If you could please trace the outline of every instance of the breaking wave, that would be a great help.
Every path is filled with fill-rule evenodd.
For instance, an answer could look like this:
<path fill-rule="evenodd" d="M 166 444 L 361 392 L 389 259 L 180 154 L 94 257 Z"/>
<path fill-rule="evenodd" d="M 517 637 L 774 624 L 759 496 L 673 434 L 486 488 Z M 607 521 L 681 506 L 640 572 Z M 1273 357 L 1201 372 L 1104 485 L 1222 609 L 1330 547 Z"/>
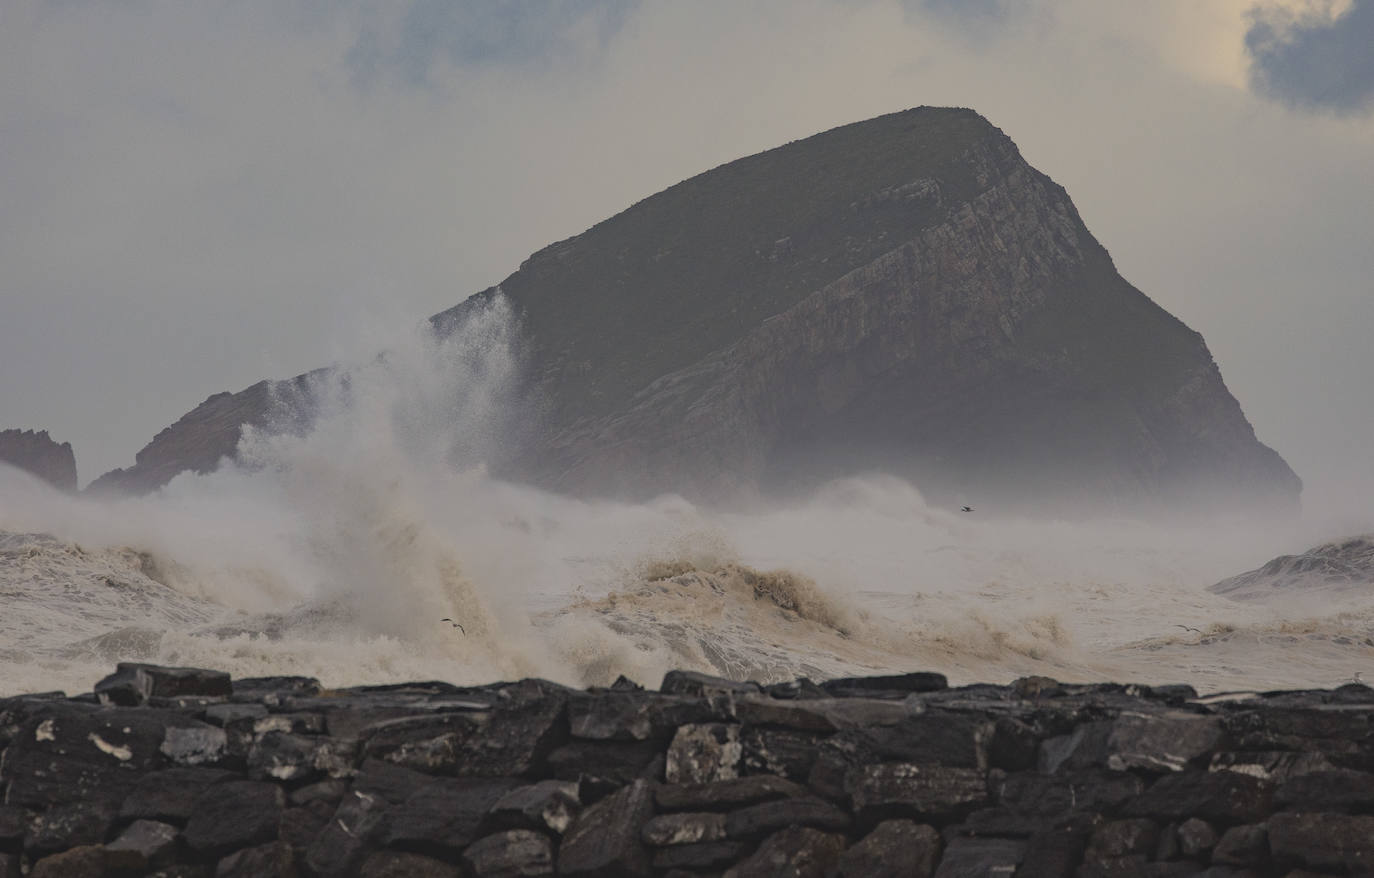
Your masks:
<path fill-rule="evenodd" d="M 650 685 L 675 666 L 766 681 L 925 669 L 944 672 L 957 682 L 1002 681 L 1034 672 L 1067 680 L 1182 681 L 1204 690 L 1336 684 L 1360 671 L 1374 677 L 1374 599 L 1362 588 L 1293 603 L 1234 601 L 1206 590 L 1210 583 L 1315 541 L 1303 532 L 1268 533 L 1247 527 L 981 518 L 929 506 L 914 485 L 880 474 L 837 480 L 799 502 L 731 511 L 701 508 L 671 494 L 639 505 L 555 495 L 490 477 L 486 467 L 520 429 L 514 320 L 500 299 L 443 340 L 421 330 L 385 344 L 388 354 L 359 367 L 314 375 L 309 393 L 319 406 L 311 428 L 273 435 L 247 431 L 236 462 L 204 477 L 184 473 L 151 497 L 98 500 L 61 495 L 19 472 L 0 466 L 0 692 L 87 689 L 120 659 L 218 667 L 238 675 L 309 674 L 332 686 L 434 678 L 469 684 L 533 674 L 576 685 L 606 685 L 622 674 Z"/>

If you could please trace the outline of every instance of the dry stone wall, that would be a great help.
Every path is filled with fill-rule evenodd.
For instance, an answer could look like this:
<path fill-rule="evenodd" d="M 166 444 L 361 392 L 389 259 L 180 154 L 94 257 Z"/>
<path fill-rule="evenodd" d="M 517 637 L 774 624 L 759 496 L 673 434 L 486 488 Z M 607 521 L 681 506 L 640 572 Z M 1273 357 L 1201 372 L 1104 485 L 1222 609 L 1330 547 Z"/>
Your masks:
<path fill-rule="evenodd" d="M 0 878 L 102 878 L 106 876 L 681 876 L 1249 876 L 1374 874 L 1374 691 L 1365 686 L 1199 699 L 1188 686 L 1067 685 L 1044 678 L 952 688 L 933 673 L 762 686 L 673 671 L 654 692 L 622 679 L 609 688 L 578 691 L 537 679 L 467 688 L 435 682 L 325 690 L 312 678 L 232 679 L 222 672 L 124 664 L 90 694 L 31 694 L 0 700 Z"/>

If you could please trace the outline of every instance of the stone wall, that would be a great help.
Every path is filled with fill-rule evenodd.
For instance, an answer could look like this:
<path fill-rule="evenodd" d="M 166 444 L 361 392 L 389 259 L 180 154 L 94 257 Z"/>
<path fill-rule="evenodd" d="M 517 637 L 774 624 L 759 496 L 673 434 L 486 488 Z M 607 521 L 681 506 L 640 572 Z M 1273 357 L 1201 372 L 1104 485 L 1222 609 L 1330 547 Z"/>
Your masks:
<path fill-rule="evenodd" d="M 435 682 L 326 691 L 308 678 L 231 679 L 219 672 L 124 664 L 93 693 L 69 698 L 57 693 L 0 699 L 0 876 L 195 876 L 853 876 L 1342 875 L 1374 872 L 1374 690 L 1356 683 L 1332 690 L 1200 698 L 1187 686 L 1066 685 L 1042 677 L 949 689 L 938 673 L 760 686 L 680 672 L 669 673 L 656 693 L 624 680 L 607 689 L 577 691 L 536 679 L 466 688 Z"/>

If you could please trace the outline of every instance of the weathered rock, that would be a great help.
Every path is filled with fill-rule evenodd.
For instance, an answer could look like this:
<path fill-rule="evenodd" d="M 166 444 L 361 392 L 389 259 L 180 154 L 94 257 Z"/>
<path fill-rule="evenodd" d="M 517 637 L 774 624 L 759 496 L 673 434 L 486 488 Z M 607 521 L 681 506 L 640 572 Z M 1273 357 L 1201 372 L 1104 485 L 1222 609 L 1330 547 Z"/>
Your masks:
<path fill-rule="evenodd" d="M 1206 761 L 1219 747 L 1225 735 L 1219 718 L 1176 711 L 1156 714 L 1123 714 L 1114 721 L 1107 742 L 1108 755 L 1106 767 L 1115 770 L 1141 769 L 1149 771 L 1180 771 L 1199 760 Z"/>
<path fill-rule="evenodd" d="M 869 698 L 836 698 L 791 700 L 780 700 L 765 696 L 746 696 L 735 699 L 734 716 L 744 725 L 775 726 L 796 731 L 828 733 L 844 729 L 868 729 L 874 727 L 895 725 L 921 710 L 919 705 Z"/>
<path fill-rule="evenodd" d="M 131 824 L 113 841 L 105 845 L 106 865 L 113 871 L 143 874 L 170 865 L 175 858 L 178 829 L 170 824 L 148 820 L 137 820 Z"/>
<path fill-rule="evenodd" d="M 94 690 L 103 703 L 125 706 L 136 706 L 155 696 L 169 698 L 196 696 L 227 698 L 232 692 L 230 676 L 226 672 L 194 668 L 172 667 L 122 662 L 117 665 L 116 672 L 98 682 Z"/>
<path fill-rule="evenodd" d="M 319 694 L 322 688 L 318 679 L 312 677 L 296 676 L 270 676 L 266 677 L 242 678 L 233 681 L 233 698 L 237 701 L 260 701 L 267 698 L 273 706 L 280 704 L 283 698 L 308 698 Z"/>
<path fill-rule="evenodd" d="M 246 781 L 229 781 L 207 787 L 196 799 L 184 832 L 187 846 L 198 855 L 205 857 L 222 857 L 235 850 L 265 843 L 275 838 L 284 801 L 283 791 L 274 784 Z"/>
<path fill-rule="evenodd" d="M 658 847 L 724 840 L 726 836 L 726 816 L 718 812 L 679 812 L 653 817 L 644 824 L 640 837 L 646 844 Z"/>
<path fill-rule="evenodd" d="M 1267 827 L 1262 823 L 1229 827 L 1215 846 L 1210 857 L 1213 863 L 1225 865 L 1246 866 L 1263 866 L 1269 863 L 1271 859 L 1267 836 Z"/>
<path fill-rule="evenodd" d="M 228 739 L 224 729 L 200 723 L 181 726 L 169 726 L 166 730 L 159 751 L 173 763 L 186 766 L 213 765 L 222 761 L 228 753 Z"/>
<path fill-rule="evenodd" d="M 1262 751 L 1268 750 L 1293 751 L 1321 754 L 1338 767 L 1374 772 L 1374 727 L 1371 723 L 1371 711 L 1359 705 L 1323 705 L 1318 702 L 1314 704 L 1289 707 L 1274 706 L 1234 712 L 1223 716 L 1223 724 L 1239 749 Z"/>
<path fill-rule="evenodd" d="M 103 878 L 105 874 L 105 856 L 103 848 L 98 845 L 84 845 L 37 859 L 29 873 L 29 878 Z"/>
<path fill-rule="evenodd" d="M 296 878 L 297 873 L 293 851 L 289 845 L 278 841 L 236 851 L 220 859 L 215 872 L 215 878 Z"/>
<path fill-rule="evenodd" d="M 205 721 L 223 728 L 234 722 L 246 722 L 251 723 L 268 715 L 267 707 L 258 703 L 234 703 L 211 704 L 207 707 L 204 714 Z"/>
<path fill-rule="evenodd" d="M 813 797 L 778 799 L 729 812 L 726 819 L 726 833 L 730 839 L 746 839 L 757 838 L 791 826 L 805 826 L 828 831 L 841 831 L 847 829 L 852 822 L 850 816 L 829 802 Z"/>
<path fill-rule="evenodd" d="M 0 804 L 0 853 L 11 852 L 17 852 L 22 849 L 23 841 L 31 815 L 25 809 L 12 805 Z"/>
<path fill-rule="evenodd" d="M 337 809 L 337 804 L 316 800 L 304 806 L 287 808 L 282 813 L 278 829 L 279 839 L 292 847 L 298 862 L 303 862 L 311 846 L 327 826 Z"/>
<path fill-rule="evenodd" d="M 553 776 L 559 780 L 576 781 L 582 778 L 603 781 L 613 787 L 622 786 L 644 776 L 662 755 L 662 746 L 652 741 L 619 742 L 575 740 L 551 752 L 548 761 Z"/>
<path fill-rule="evenodd" d="M 12 853 L 0 853 L 0 878 L 21 878 L 21 861 L 19 855 Z"/>
<path fill-rule="evenodd" d="M 835 878 L 931 878 L 939 861 L 942 844 L 939 834 L 933 827 L 906 820 L 889 820 L 880 823 L 860 841 L 845 851 L 838 859 Z"/>
<path fill-rule="evenodd" d="M 303 806 L 318 801 L 327 802 L 335 806 L 347 791 L 348 783 L 338 778 L 330 778 L 292 790 L 288 797 L 290 804 L 297 806 Z"/>
<path fill-rule="evenodd" d="M 1347 770 L 1314 772 L 1290 777 L 1279 784 L 1275 792 L 1275 803 L 1286 810 L 1307 811 L 1368 811 L 1374 809 L 1374 774 Z"/>
<path fill-rule="evenodd" d="M 306 851 L 305 862 L 310 871 L 325 878 L 333 878 L 353 874 L 368 854 L 371 846 L 382 833 L 389 803 L 380 795 L 354 790 L 344 796 L 333 815 Z"/>
<path fill-rule="evenodd" d="M 104 842 L 115 822 L 117 810 L 113 803 L 103 798 L 84 801 L 67 802 L 55 805 L 32 819 L 24 838 L 24 849 L 33 858 L 80 845 L 99 845 Z"/>
<path fill-rule="evenodd" d="M 540 878 L 554 875 L 554 848 L 548 836 L 531 830 L 517 829 L 489 835 L 471 844 L 462 854 L 462 862 L 473 875 L 494 878 Z"/>
<path fill-rule="evenodd" d="M 1054 736 L 1042 742 L 1038 762 L 1040 772 L 1048 774 L 1077 771 L 1099 767 L 1106 767 L 1109 750 L 1108 742 L 1112 733 L 1112 723 L 1103 721 L 1083 723 L 1075 726 L 1068 734 Z"/>
<path fill-rule="evenodd" d="M 73 451 L 70 443 L 57 443 L 44 431 L 6 429 L 0 431 L 0 464 L 8 464 L 24 470 L 63 491 L 73 492 L 77 490 L 77 470 Z"/>
<path fill-rule="evenodd" d="M 827 746 L 849 750 L 858 762 L 903 762 L 919 764 L 937 764 L 947 767 L 986 769 L 988 765 L 986 743 L 994 736 L 995 724 L 982 717 L 941 710 L 931 710 L 924 713 L 905 717 L 890 726 L 867 727 L 845 731 L 831 737 Z"/>
<path fill-rule="evenodd" d="M 950 841 L 935 873 L 936 878 L 983 878 L 983 876 L 1010 875 L 1015 873 L 1026 852 L 1026 843 L 1022 841 L 988 838 L 956 838 Z"/>
<path fill-rule="evenodd" d="M 1176 831 L 1180 853 L 1184 856 L 1190 858 L 1198 858 L 1208 854 L 1216 844 L 1218 836 L 1213 828 L 1206 822 L 1197 818 L 1189 818 L 1181 823 Z"/>
<path fill-rule="evenodd" d="M 433 782 L 415 792 L 399 805 L 389 810 L 381 840 L 384 845 L 442 857 L 456 855 L 479 837 L 479 830 L 488 812 L 505 795 L 520 785 L 517 780 L 500 778 L 445 778 Z"/>
<path fill-rule="evenodd" d="M 1089 834 L 1087 828 L 1075 827 L 1063 829 L 1053 829 L 1031 836 L 1026 843 L 1018 873 L 1027 875 L 1042 876 L 1046 878 L 1073 878 L 1087 845 Z"/>
<path fill-rule="evenodd" d="M 178 767 L 149 773 L 139 777 L 121 805 L 119 816 L 124 819 L 141 819 L 165 821 L 181 824 L 190 819 L 196 799 L 209 787 L 235 777 L 231 771 L 210 768 Z"/>
<path fill-rule="evenodd" d="M 986 775 L 973 769 L 904 763 L 885 763 L 852 770 L 846 781 L 846 787 L 852 797 L 855 810 L 862 820 L 873 820 L 894 816 L 910 816 L 915 818 L 944 820 L 970 811 L 988 801 L 988 784 Z"/>
<path fill-rule="evenodd" d="M 741 737 L 743 771 L 747 774 L 770 774 L 801 782 L 806 781 L 816 761 L 818 744 L 822 738 L 821 734 L 786 729 L 746 726 Z"/>
<path fill-rule="evenodd" d="M 1350 874 L 1365 875 L 1374 874 L 1374 816 L 1354 816 L 1320 813 L 1302 813 L 1282 812 L 1271 816 L 1267 822 L 1269 846 L 1276 864 L 1285 867 L 1306 867 L 1317 870 L 1339 870 Z"/>
<path fill-rule="evenodd" d="M 1160 828 L 1154 821 L 1143 818 L 1111 821 L 1098 828 L 1093 834 L 1084 856 L 1087 863 L 1100 865 L 1105 860 L 1137 855 L 1147 858 L 1153 854 L 1157 846 Z"/>
<path fill-rule="evenodd" d="M 742 751 L 739 739 L 739 725 L 712 723 L 697 725 L 684 725 L 679 727 L 668 749 L 666 759 L 665 778 L 668 783 L 706 783 L 737 778 Z"/>
<path fill-rule="evenodd" d="M 1216 823 L 1233 824 L 1262 820 L 1271 810 L 1273 786 L 1266 781 L 1234 772 L 1189 772 L 1168 775 L 1157 780 L 1143 793 L 1124 805 L 1122 812 L 1128 816 L 1142 816 L 1168 820 L 1178 820 L 1196 817 Z"/>
<path fill-rule="evenodd" d="M 725 722 L 732 719 L 728 699 L 714 697 L 705 699 L 643 692 L 606 692 L 595 697 L 577 695 L 570 698 L 567 705 L 571 734 L 576 738 L 601 741 L 626 741 L 667 740 L 679 726 L 691 723 Z"/>
<path fill-rule="evenodd" d="M 747 843 L 734 841 L 712 841 L 667 847 L 657 850 L 654 854 L 652 864 L 654 869 L 663 871 L 678 870 L 689 870 L 692 875 L 704 870 L 712 870 L 735 863 L 751 852 L 753 846 Z"/>
<path fill-rule="evenodd" d="M 772 878 L 777 875 L 792 878 L 824 878 L 834 867 L 847 842 L 843 835 L 825 832 L 805 826 L 793 825 L 773 834 L 763 842 L 754 854 L 725 873 L 726 878 Z"/>
<path fill-rule="evenodd" d="M 700 697 L 724 694 L 758 694 L 761 690 L 759 684 L 751 681 L 736 681 L 692 671 L 672 670 L 666 674 L 660 686 L 660 692 L 664 694 Z"/>
<path fill-rule="evenodd" d="M 1019 813 L 1056 816 L 1095 811 L 1110 815 L 1115 814 L 1123 804 L 1139 796 L 1145 786 L 1141 779 L 1130 773 L 1099 770 L 1090 770 L 1050 776 L 1031 773 L 1004 774 L 995 771 L 988 782 L 994 801 Z"/>
<path fill-rule="evenodd" d="M 853 678 L 838 678 L 826 681 L 820 685 L 827 693 L 843 696 L 881 692 L 908 694 L 938 691 L 949 688 L 947 678 L 942 674 L 931 672 L 912 672 L 907 674 Z"/>
<path fill-rule="evenodd" d="M 648 875 L 650 868 L 649 855 L 640 838 L 640 828 L 653 814 L 653 786 L 645 781 L 636 781 L 584 810 L 565 835 L 558 850 L 559 875 L 616 878 Z"/>
<path fill-rule="evenodd" d="M 795 680 L 773 684 L 764 688 L 765 693 L 776 699 L 793 700 L 799 699 L 806 700 L 831 697 L 829 693 L 806 677 Z"/>
<path fill-rule="evenodd" d="M 665 810 L 729 810 L 766 801 L 806 796 L 809 792 L 805 787 L 782 778 L 769 775 L 753 775 L 748 777 L 701 784 L 669 784 L 658 786 L 655 791 L 655 798 L 659 807 Z"/>
<path fill-rule="evenodd" d="M 268 780 L 282 782 L 301 782 L 311 780 L 317 773 L 315 766 L 316 741 L 309 737 L 278 731 L 269 731 L 262 735 L 252 746 L 248 754 L 247 763 L 249 777 L 255 780 Z"/>
<path fill-rule="evenodd" d="M 451 865 L 440 860 L 414 853 L 391 851 L 380 851 L 368 856 L 360 871 L 360 878 L 460 878 L 460 872 L 457 866 Z"/>
<path fill-rule="evenodd" d="M 500 798 L 487 814 L 487 824 L 496 829 L 533 829 L 562 835 L 582 809 L 577 783 L 555 780 L 547 780 L 514 789 Z"/>

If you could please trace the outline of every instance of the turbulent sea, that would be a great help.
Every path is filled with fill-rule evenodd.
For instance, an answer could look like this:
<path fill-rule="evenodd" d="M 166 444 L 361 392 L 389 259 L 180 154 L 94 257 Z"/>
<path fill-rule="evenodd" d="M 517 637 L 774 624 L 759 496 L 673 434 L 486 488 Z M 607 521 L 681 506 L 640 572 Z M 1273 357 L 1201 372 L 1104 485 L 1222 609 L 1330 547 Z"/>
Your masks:
<path fill-rule="evenodd" d="M 332 686 L 430 679 L 472 684 L 535 675 L 579 686 L 608 684 L 621 674 L 654 687 L 667 669 L 684 668 L 764 681 L 933 669 L 959 684 L 1045 674 L 1062 680 L 1192 684 L 1202 692 L 1336 686 L 1361 673 L 1374 679 L 1374 585 L 1286 593 L 1278 600 L 1238 601 L 1206 591 L 1209 584 L 1336 535 L 1314 524 L 1083 522 L 1000 518 L 977 507 L 967 514 L 931 507 L 915 486 L 878 473 L 832 482 L 799 501 L 718 512 L 669 495 L 640 505 L 573 499 L 493 479 L 481 461 L 510 423 L 508 389 L 515 367 L 501 315 L 489 316 L 443 343 L 418 336 L 321 392 L 325 411 L 307 435 L 245 435 L 237 463 L 205 476 L 184 474 L 148 498 L 97 499 L 63 496 L 22 473 L 0 465 L 0 695 L 51 690 L 86 691 L 121 660 L 221 668 L 239 676 L 304 673 Z"/>

